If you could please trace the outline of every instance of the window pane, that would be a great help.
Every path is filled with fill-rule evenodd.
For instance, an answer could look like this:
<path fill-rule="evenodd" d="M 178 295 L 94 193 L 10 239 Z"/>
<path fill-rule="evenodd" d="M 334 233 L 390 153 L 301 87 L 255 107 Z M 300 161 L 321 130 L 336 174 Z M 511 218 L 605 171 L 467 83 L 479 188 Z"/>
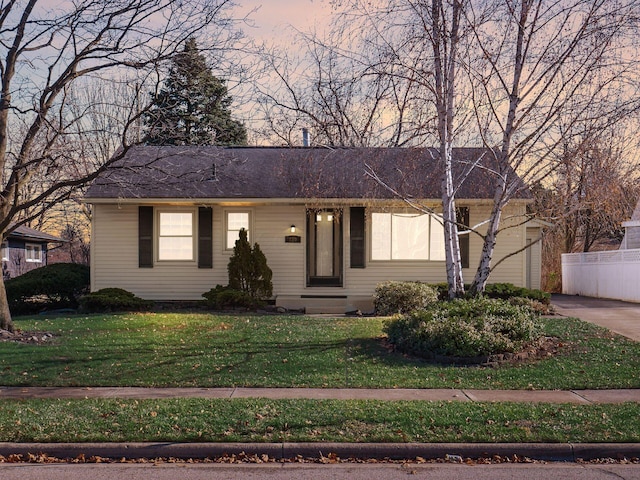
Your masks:
<path fill-rule="evenodd" d="M 192 223 L 193 217 L 192 213 L 174 213 L 162 212 L 160 215 L 160 236 L 192 236 Z"/>
<path fill-rule="evenodd" d="M 228 231 L 227 234 L 227 248 L 233 248 L 235 247 L 235 243 L 239 238 L 239 231 Z"/>
<path fill-rule="evenodd" d="M 191 260 L 193 257 L 193 242 L 191 237 L 159 237 L 159 260 Z"/>
<path fill-rule="evenodd" d="M 430 259 L 434 261 L 444 261 L 445 259 L 444 232 L 443 220 L 440 215 L 435 215 L 431 217 L 430 240 Z"/>
<path fill-rule="evenodd" d="M 246 212 L 241 212 L 239 213 L 228 213 L 227 220 L 228 231 L 229 230 L 239 231 L 243 228 L 248 231 L 249 229 L 249 214 Z"/>
<path fill-rule="evenodd" d="M 394 214 L 392 217 L 392 258 L 398 260 L 428 260 L 429 220 L 429 215 Z"/>
<path fill-rule="evenodd" d="M 250 216 L 249 212 L 227 212 L 227 239 L 226 248 L 230 249 L 234 248 L 236 240 L 238 240 L 240 230 L 243 229 L 247 232 L 247 239 L 250 243 L 251 240 L 249 228 L 249 222 Z"/>
<path fill-rule="evenodd" d="M 372 213 L 372 260 L 391 260 L 391 215 L 387 213 Z"/>

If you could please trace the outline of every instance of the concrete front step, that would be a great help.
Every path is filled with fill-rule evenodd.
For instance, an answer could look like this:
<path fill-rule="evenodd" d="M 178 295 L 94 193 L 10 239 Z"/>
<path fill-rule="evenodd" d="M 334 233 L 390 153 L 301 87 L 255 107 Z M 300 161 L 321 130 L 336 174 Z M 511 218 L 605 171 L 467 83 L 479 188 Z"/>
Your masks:
<path fill-rule="evenodd" d="M 304 309 L 306 314 L 342 314 L 357 310 L 364 312 L 371 312 L 373 309 L 372 296 L 326 295 L 310 295 L 279 295 L 276 299 L 276 305 L 292 310 L 297 310 Z"/>

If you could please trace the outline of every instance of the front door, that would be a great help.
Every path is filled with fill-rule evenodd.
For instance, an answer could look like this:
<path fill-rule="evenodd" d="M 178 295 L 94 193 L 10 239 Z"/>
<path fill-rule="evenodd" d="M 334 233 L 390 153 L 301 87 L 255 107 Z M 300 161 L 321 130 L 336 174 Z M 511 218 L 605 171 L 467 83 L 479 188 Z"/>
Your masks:
<path fill-rule="evenodd" d="M 342 226 L 341 211 L 336 209 L 307 210 L 307 286 L 342 286 Z"/>

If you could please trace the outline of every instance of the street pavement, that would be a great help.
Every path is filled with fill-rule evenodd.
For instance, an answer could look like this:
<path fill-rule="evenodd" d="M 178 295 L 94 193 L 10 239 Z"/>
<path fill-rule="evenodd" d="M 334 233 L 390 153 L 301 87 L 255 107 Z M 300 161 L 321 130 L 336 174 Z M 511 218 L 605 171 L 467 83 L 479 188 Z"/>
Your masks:
<path fill-rule="evenodd" d="M 121 480 L 141 480 L 145 479 L 162 480 L 208 480 L 212 479 L 243 480 L 265 479 L 276 480 L 312 480 L 329 479 L 370 480 L 378 479 L 391 480 L 404 480 L 411 478 L 446 480 L 511 480 L 516 479 L 539 480 L 559 479 L 566 480 L 640 480 L 640 465 L 620 465 L 616 464 L 600 465 L 565 463 L 538 464 L 462 465 L 409 463 L 405 464 L 347 464 L 325 465 L 295 464 L 229 465 L 152 464 L 68 465 L 0 465 L 0 479 L 5 480 Z"/>

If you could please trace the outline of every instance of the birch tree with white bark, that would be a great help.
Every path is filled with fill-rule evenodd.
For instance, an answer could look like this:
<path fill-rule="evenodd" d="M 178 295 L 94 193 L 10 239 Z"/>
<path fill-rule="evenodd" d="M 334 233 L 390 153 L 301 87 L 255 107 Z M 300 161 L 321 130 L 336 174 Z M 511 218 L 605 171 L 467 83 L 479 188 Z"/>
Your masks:
<path fill-rule="evenodd" d="M 484 168 L 492 174 L 494 192 L 490 216 L 473 232 L 482 238 L 483 248 L 470 289 L 474 295 L 483 292 L 492 271 L 503 259 L 494 259 L 495 247 L 501 232 L 515 222 L 504 218 L 504 208 L 525 186 L 543 181 L 560 167 L 558 151 L 564 139 L 561 127 L 600 121 L 605 117 L 611 126 L 638 111 L 640 98 L 639 85 L 638 25 L 640 2 L 636 0 L 395 0 L 384 1 L 348 0 L 336 3 L 343 39 L 354 39 L 358 31 L 368 47 L 350 41 L 354 58 L 390 78 L 411 79 L 433 110 L 436 121 L 434 131 L 442 174 L 442 212 L 445 229 L 446 266 L 450 298 L 465 294 L 458 242 L 460 232 L 455 217 L 456 192 L 472 168 Z M 465 173 L 454 176 L 452 147 L 484 146 L 487 157 L 458 169 Z M 377 52 L 366 61 L 362 52 Z M 385 63 L 379 62 L 380 52 L 384 52 Z"/>

